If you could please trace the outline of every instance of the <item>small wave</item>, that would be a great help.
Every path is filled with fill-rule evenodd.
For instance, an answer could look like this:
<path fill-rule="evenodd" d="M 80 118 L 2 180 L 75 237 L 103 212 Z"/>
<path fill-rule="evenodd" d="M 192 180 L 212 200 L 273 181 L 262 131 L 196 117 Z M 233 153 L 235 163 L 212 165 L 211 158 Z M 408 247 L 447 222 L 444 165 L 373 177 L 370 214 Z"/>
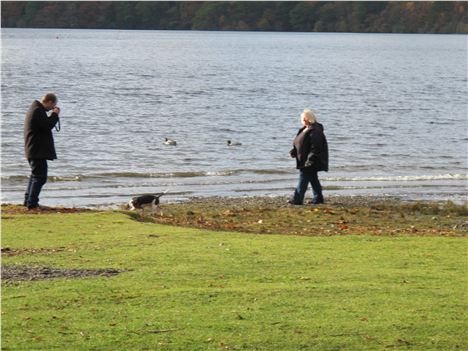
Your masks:
<path fill-rule="evenodd" d="M 83 178 L 83 176 L 79 175 L 75 176 L 54 176 L 48 177 L 48 181 L 56 182 L 65 181 L 81 181 Z"/>
<path fill-rule="evenodd" d="M 28 180 L 29 178 L 29 176 L 15 175 L 11 175 L 13 176 L 3 176 L 1 177 L 2 181 L 5 180 L 17 181 L 21 181 Z"/>
<path fill-rule="evenodd" d="M 96 177 L 117 178 L 158 178 L 179 177 L 197 177 L 206 175 L 205 172 L 179 172 L 157 173 L 150 173 L 128 172 L 117 172 L 113 173 L 102 173 L 96 174 Z M 90 174 L 89 178 L 93 177 Z"/>
<path fill-rule="evenodd" d="M 175 172 L 162 172 L 158 173 L 144 172 L 118 172 L 98 173 L 85 175 L 55 176 L 49 176 L 48 182 L 78 182 L 91 179 L 109 180 L 110 181 L 114 178 L 186 178 L 219 177 L 226 177 L 244 174 L 253 174 L 251 181 L 258 182 L 254 175 L 284 175 L 295 174 L 294 170 L 284 169 L 237 169 L 213 171 L 197 171 Z M 444 180 L 468 180 L 468 174 L 440 174 L 438 175 L 414 175 L 398 176 L 348 177 L 344 176 L 338 177 L 330 177 L 324 176 L 323 179 L 327 181 L 378 181 L 382 182 L 389 181 L 421 181 Z M 2 181 L 24 182 L 28 180 L 30 176 L 20 175 L 1 176 Z M 276 178 L 272 179 L 262 179 L 268 182 L 279 180 Z M 238 179 L 234 183 L 244 183 Z"/>
<path fill-rule="evenodd" d="M 267 170 L 257 170 L 235 169 L 234 170 L 204 171 L 169 172 L 154 173 L 148 172 L 145 173 L 141 172 L 117 172 L 99 173 L 84 175 L 58 176 L 49 176 L 48 181 L 52 182 L 67 181 L 79 181 L 87 179 L 100 179 L 104 178 L 108 179 L 117 178 L 187 178 L 200 177 L 223 176 L 229 176 L 238 174 L 244 172 L 250 172 L 260 174 L 275 174 L 273 173 L 283 174 L 283 171 Z M 1 176 L 1 180 L 20 181 L 25 181 L 29 179 L 29 176 L 19 175 Z"/>
<path fill-rule="evenodd" d="M 147 173 L 129 172 L 103 173 L 95 175 L 98 177 L 110 177 L 133 178 L 187 178 L 196 177 L 219 176 L 229 176 L 236 175 L 242 173 L 267 174 L 287 174 L 292 172 L 290 170 L 278 169 L 234 169 L 230 170 L 208 171 L 198 171 L 176 172 Z M 91 175 L 87 177 L 92 177 Z"/>
<path fill-rule="evenodd" d="M 75 175 L 77 176 L 49 176 L 47 180 L 50 182 L 71 181 L 79 181 L 83 180 L 84 176 L 80 175 Z M 13 175 L 11 176 L 3 176 L 1 177 L 2 181 L 5 180 L 16 181 L 18 182 L 25 181 L 29 180 L 29 176 L 19 175 Z"/>
<path fill-rule="evenodd" d="M 287 174 L 292 173 L 292 172 L 288 170 L 270 169 L 265 169 L 261 170 L 261 169 L 259 170 L 247 170 L 249 171 L 256 174 Z"/>
<path fill-rule="evenodd" d="M 115 178 L 113 177 L 128 178 L 190 178 L 194 177 L 217 176 L 227 176 L 239 173 L 237 170 L 227 170 L 225 171 L 198 171 L 176 172 L 147 173 L 129 172 L 103 173 L 100 173 L 94 176 L 98 177 Z M 87 178 L 92 178 L 93 176 L 91 175 Z"/>
<path fill-rule="evenodd" d="M 208 176 L 227 176 L 234 175 L 240 173 L 238 170 L 230 170 L 226 171 L 222 171 L 206 172 L 201 172 Z"/>
<path fill-rule="evenodd" d="M 224 91 L 230 91 L 232 92 L 240 90 L 236 87 L 216 87 L 214 88 L 213 89 L 213 90 Z"/>
<path fill-rule="evenodd" d="M 409 181 L 432 180 L 468 180 L 468 174 L 444 174 L 440 175 L 430 175 L 408 176 L 398 176 L 376 177 L 328 177 L 330 178 L 325 177 L 322 179 L 330 181 Z"/>

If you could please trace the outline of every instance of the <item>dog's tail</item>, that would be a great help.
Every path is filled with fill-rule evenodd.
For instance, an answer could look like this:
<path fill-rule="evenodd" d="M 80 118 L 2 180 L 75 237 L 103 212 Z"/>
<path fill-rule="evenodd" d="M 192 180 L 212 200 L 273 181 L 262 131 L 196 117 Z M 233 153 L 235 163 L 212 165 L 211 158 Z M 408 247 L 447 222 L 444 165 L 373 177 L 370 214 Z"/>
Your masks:
<path fill-rule="evenodd" d="M 160 193 L 153 194 L 155 197 L 159 198 L 164 195 L 170 190 L 168 189 L 167 188 L 164 192 Z"/>

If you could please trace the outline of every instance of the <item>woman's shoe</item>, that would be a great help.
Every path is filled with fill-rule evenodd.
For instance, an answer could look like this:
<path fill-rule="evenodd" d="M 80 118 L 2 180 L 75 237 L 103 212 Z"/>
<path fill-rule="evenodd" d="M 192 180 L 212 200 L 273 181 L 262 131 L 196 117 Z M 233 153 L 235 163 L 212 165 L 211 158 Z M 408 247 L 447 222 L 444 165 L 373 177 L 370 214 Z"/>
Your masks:
<path fill-rule="evenodd" d="M 28 211 L 37 212 L 47 211 L 51 211 L 54 209 L 52 208 L 47 206 L 38 205 L 34 206 L 28 207 Z"/>
<path fill-rule="evenodd" d="M 324 204 L 324 200 L 322 199 L 318 199 L 316 200 L 312 200 L 307 203 L 309 204 Z"/>

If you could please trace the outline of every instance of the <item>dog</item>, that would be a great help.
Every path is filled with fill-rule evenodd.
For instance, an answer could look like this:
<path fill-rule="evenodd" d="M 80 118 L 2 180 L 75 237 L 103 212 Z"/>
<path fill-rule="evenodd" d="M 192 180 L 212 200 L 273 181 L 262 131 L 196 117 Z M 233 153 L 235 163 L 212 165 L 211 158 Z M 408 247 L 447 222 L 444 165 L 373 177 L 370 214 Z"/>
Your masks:
<path fill-rule="evenodd" d="M 165 192 L 156 194 L 146 194 L 134 197 L 129 201 L 128 205 L 130 210 L 142 210 L 143 213 L 146 208 L 151 207 L 151 213 L 154 213 L 157 208 L 161 213 L 161 210 L 160 205 L 159 207 L 160 201 L 160 197 L 167 193 L 167 189 Z"/>

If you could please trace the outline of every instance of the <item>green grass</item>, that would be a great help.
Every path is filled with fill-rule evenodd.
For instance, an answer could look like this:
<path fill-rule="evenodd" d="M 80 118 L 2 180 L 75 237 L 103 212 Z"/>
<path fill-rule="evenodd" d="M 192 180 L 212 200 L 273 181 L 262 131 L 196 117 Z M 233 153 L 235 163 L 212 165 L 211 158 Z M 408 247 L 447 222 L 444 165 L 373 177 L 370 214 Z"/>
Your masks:
<path fill-rule="evenodd" d="M 466 237 L 352 235 L 323 237 L 247 234 L 178 227 L 136 221 L 125 214 L 114 212 L 91 212 L 70 214 L 5 214 L 2 223 L 3 248 L 64 248 L 54 253 L 30 253 L 3 257 L 3 264 L 23 264 L 65 268 L 119 268 L 127 271 L 113 277 L 97 277 L 78 279 L 60 279 L 2 284 L 2 350 L 356 350 L 462 350 L 468 348 L 464 333 L 466 329 Z"/>

